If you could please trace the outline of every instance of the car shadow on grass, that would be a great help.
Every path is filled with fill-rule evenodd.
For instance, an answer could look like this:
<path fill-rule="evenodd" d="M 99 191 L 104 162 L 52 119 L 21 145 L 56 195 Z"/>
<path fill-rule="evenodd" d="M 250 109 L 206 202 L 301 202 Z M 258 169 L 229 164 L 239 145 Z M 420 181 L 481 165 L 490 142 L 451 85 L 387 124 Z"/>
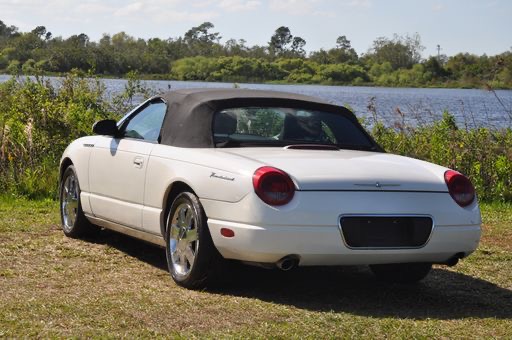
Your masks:
<path fill-rule="evenodd" d="M 104 244 L 116 249 L 132 257 L 149 264 L 159 269 L 167 271 L 168 269 L 166 261 L 165 252 L 162 248 L 146 242 L 107 229 L 103 229 L 98 235 L 87 237 L 83 239 L 84 241 L 97 244 Z"/>
<path fill-rule="evenodd" d="M 344 312 L 358 315 L 376 317 L 393 317 L 415 319 L 457 319 L 470 317 L 508 319 L 512 318 L 512 291 L 500 287 L 490 282 L 444 269 L 434 269 L 424 281 L 413 285 L 383 283 L 376 280 L 367 267 L 359 266 L 355 267 L 324 267 L 300 268 L 289 272 L 267 271 L 257 268 L 240 268 L 235 278 L 230 285 L 225 288 L 215 290 L 216 293 L 255 298 L 265 301 L 287 305 L 312 311 L 323 311 Z"/>
<path fill-rule="evenodd" d="M 287 305 L 311 311 L 332 312 L 342 312 L 371 317 L 394 317 L 412 319 L 438 319 L 485 318 L 512 319 L 512 291 L 498 286 L 488 281 L 441 268 L 434 269 L 425 280 L 415 285 L 390 284 L 377 281 L 366 267 L 361 266 L 341 267 L 309 267 L 299 268 L 286 272 L 236 264 L 231 264 L 227 280 L 216 287 L 206 289 L 213 294 L 251 298 L 283 305 Z M 104 231 L 101 240 L 95 242 L 107 244 L 127 254 L 162 270 L 168 271 L 164 252 L 161 248 L 112 232 Z"/>

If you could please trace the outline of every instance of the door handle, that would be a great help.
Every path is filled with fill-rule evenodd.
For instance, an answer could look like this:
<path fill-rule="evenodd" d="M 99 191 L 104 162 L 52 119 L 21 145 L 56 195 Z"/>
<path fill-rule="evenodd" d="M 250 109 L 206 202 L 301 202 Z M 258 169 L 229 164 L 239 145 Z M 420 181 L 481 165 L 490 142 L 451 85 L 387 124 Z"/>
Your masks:
<path fill-rule="evenodd" d="M 138 168 L 142 168 L 144 161 L 145 160 L 141 157 L 135 157 L 133 161 L 133 164 Z"/>

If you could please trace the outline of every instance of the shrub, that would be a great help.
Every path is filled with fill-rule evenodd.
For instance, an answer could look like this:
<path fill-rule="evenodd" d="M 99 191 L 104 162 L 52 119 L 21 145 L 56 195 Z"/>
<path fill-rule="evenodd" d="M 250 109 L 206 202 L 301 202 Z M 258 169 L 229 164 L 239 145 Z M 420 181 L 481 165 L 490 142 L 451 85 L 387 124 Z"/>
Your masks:
<path fill-rule="evenodd" d="M 406 126 L 399 124 L 393 127 L 387 127 L 381 122 L 374 123 L 372 127 L 366 123 L 378 143 L 389 152 L 416 158 L 445 166 L 456 170 L 468 176 L 475 186 L 480 200 L 489 201 L 512 201 L 512 129 L 508 128 L 497 130 L 487 128 L 461 129 L 456 125 L 454 117 L 446 111 L 442 119 L 432 124 L 416 127 Z"/>
<path fill-rule="evenodd" d="M 128 95 L 122 94 L 115 97 L 119 106 L 113 105 L 114 101 L 107 98 L 105 94 L 105 88 L 99 80 L 80 77 L 75 74 L 69 74 L 55 86 L 49 80 L 37 77 L 33 80 L 14 78 L 0 85 L 0 191 L 32 198 L 43 197 L 56 197 L 58 164 L 63 151 L 72 140 L 91 133 L 93 123 L 98 120 L 108 118 L 119 118 L 122 112 L 116 111 L 116 107 L 125 109 L 131 105 L 131 100 L 136 93 L 132 89 Z"/>

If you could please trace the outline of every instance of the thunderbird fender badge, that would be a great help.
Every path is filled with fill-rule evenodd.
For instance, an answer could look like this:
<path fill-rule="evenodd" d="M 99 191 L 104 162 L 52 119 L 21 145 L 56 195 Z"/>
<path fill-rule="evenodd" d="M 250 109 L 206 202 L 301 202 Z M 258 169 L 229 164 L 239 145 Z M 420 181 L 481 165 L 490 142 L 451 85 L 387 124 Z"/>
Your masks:
<path fill-rule="evenodd" d="M 215 178 L 224 180 L 229 181 L 234 181 L 235 179 L 235 178 L 222 175 L 219 175 L 214 172 L 212 172 L 210 176 L 210 178 Z"/>

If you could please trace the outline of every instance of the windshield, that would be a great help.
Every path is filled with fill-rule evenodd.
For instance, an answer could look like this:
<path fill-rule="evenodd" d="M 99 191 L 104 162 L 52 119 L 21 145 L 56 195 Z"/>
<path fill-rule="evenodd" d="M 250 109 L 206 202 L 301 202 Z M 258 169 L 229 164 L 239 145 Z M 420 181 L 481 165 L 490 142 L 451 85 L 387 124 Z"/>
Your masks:
<path fill-rule="evenodd" d="M 232 108 L 223 110 L 215 114 L 213 128 L 214 140 L 216 147 L 270 146 L 282 146 L 308 144 L 329 145 L 343 148 L 369 150 L 376 150 L 374 143 L 369 139 L 360 126 L 341 114 L 293 108 L 259 107 L 246 107 L 242 108 Z"/>

